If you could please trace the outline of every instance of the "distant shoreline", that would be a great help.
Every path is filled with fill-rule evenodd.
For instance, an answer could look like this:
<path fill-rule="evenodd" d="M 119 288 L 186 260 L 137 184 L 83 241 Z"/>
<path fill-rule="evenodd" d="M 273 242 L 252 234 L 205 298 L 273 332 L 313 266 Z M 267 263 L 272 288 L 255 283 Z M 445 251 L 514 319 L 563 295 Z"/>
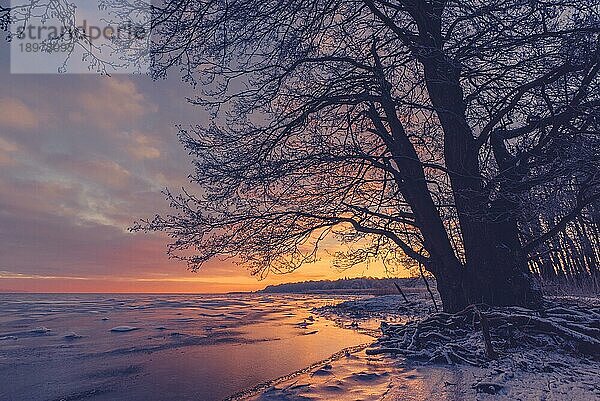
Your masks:
<path fill-rule="evenodd" d="M 425 286 L 421 278 L 380 278 L 362 277 L 333 280 L 316 280 L 269 285 L 262 289 L 251 291 L 205 292 L 39 292 L 15 290 L 0 291 L 0 296 L 13 294 L 18 295 L 28 294 L 33 295 L 127 295 L 135 296 L 140 295 L 205 295 L 209 296 L 228 295 L 265 294 L 311 294 L 354 295 L 375 295 L 398 294 L 394 282 L 407 292 L 421 291 Z M 435 281 L 429 279 L 429 283 L 434 289 Z"/>
<path fill-rule="evenodd" d="M 361 294 L 374 295 L 399 294 L 398 286 L 403 291 L 409 292 L 420 291 L 425 288 L 424 284 L 421 278 L 376 278 L 364 277 L 362 278 L 340 279 L 332 281 L 328 280 L 308 281 L 292 283 L 286 283 L 268 286 L 263 289 L 255 292 L 262 294 L 334 294 Z M 434 282 L 429 284 L 435 286 Z"/>

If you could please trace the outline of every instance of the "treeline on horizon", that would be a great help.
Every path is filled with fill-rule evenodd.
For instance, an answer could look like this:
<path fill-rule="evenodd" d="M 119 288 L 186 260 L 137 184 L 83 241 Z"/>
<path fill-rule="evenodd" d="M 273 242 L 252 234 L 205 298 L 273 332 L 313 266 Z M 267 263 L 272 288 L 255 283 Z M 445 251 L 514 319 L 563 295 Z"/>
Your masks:
<path fill-rule="evenodd" d="M 259 291 L 265 293 L 298 293 L 322 291 L 351 290 L 385 290 L 396 291 L 394 282 L 402 287 L 415 287 L 419 281 L 422 285 L 421 281 L 414 278 L 384 278 L 362 277 L 360 278 L 346 278 L 335 280 L 328 280 L 308 281 L 270 285 Z"/>

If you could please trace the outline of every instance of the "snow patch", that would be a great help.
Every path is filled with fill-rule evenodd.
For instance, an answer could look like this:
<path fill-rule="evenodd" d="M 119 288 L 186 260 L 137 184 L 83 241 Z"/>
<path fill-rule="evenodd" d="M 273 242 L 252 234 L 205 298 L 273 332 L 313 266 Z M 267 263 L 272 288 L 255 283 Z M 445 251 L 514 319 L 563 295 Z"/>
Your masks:
<path fill-rule="evenodd" d="M 41 326 L 43 327 L 40 327 L 30 330 L 30 333 L 35 334 L 45 334 L 51 332 L 51 329 L 49 329 L 45 327 Z"/>
<path fill-rule="evenodd" d="M 63 335 L 63 337 L 64 339 L 69 340 L 73 340 L 78 339 L 84 337 L 74 332 L 68 332 Z"/>
<path fill-rule="evenodd" d="M 140 330 L 139 329 L 138 327 L 130 326 L 117 326 L 110 329 L 111 332 L 128 332 L 136 330 Z"/>

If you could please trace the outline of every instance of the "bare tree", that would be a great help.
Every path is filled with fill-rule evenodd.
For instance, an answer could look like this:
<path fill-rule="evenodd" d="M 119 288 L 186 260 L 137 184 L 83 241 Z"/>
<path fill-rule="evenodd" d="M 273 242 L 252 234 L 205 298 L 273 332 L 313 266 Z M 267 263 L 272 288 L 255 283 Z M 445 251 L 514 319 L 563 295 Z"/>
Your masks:
<path fill-rule="evenodd" d="M 349 246 L 340 256 L 342 265 L 361 263 L 378 257 L 389 263 L 408 257 L 425 266 L 435 277 L 445 311 L 457 311 L 472 303 L 537 306 L 542 298 L 528 271 L 528 257 L 599 196 L 598 149 L 587 149 L 587 156 L 578 152 L 575 139 L 598 136 L 600 45 L 600 0 L 501 0 L 494 2 L 471 0 L 234 0 L 222 1 L 165 0 L 153 9 L 153 66 L 156 77 L 163 77 L 174 66 L 201 91 L 193 102 L 214 112 L 212 122 L 181 130 L 180 139 L 194 159 L 195 171 L 191 178 L 200 191 L 167 194 L 175 213 L 135 224 L 134 229 L 167 231 L 174 239 L 168 250 L 173 257 L 186 259 L 194 270 L 216 255 L 232 256 L 260 275 L 270 270 L 289 271 L 314 260 L 324 239 L 331 234 Z M 534 204 L 544 203 L 544 189 L 568 182 L 572 184 L 555 221 L 524 234 L 522 229 L 535 213 Z M 114 13 L 126 16 L 131 3 L 110 0 Z"/>
<path fill-rule="evenodd" d="M 598 292 L 598 268 L 600 264 L 600 242 L 598 214 L 600 200 L 587 204 L 580 200 L 585 196 L 582 192 L 589 191 L 589 182 L 597 179 L 600 162 L 600 135 L 582 135 L 580 131 L 561 147 L 561 151 L 570 153 L 553 161 L 552 168 L 547 170 L 545 177 L 550 173 L 554 180 L 546 180 L 545 185 L 529 192 L 525 203 L 530 210 L 527 214 L 530 218 L 521 220 L 520 225 L 526 248 L 531 249 L 530 260 L 531 269 L 540 277 L 541 281 L 552 286 L 565 285 L 567 291 L 575 287 L 584 290 Z M 547 231 L 546 237 L 538 237 L 537 233 L 545 231 L 549 227 L 553 227 L 553 231 Z M 571 210 L 570 214 L 565 214 L 565 210 Z M 579 205 L 575 209 L 570 205 Z"/>

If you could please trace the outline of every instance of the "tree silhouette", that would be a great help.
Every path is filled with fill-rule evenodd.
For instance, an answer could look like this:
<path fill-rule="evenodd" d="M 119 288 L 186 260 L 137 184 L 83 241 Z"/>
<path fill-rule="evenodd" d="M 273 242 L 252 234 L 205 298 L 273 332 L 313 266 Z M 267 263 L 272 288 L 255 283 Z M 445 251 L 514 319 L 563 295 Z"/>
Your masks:
<path fill-rule="evenodd" d="M 198 193 L 167 194 L 175 213 L 136 223 L 133 229 L 167 231 L 174 239 L 168 252 L 196 269 L 217 254 L 235 258 L 257 273 L 292 270 L 316 259 L 319 246 L 332 234 L 350 247 L 338 261 L 343 267 L 381 257 L 386 263 L 411 258 L 435 276 L 445 311 L 457 311 L 472 303 L 536 306 L 542 300 L 528 270 L 528 257 L 600 197 L 600 157 L 597 145 L 600 104 L 598 70 L 600 66 L 600 4 L 598 0 L 567 1 L 513 0 L 486 1 L 398 0 L 240 0 L 214 1 L 166 0 L 153 8 L 153 72 L 159 79 L 175 68 L 199 88 L 199 96 L 191 101 L 213 112 L 212 122 L 180 130 L 181 141 L 194 159 L 193 183 L 198 184 Z M 549 203 L 559 188 L 562 196 L 553 221 L 533 224 L 539 206 Z M 128 1 L 108 1 L 116 14 L 125 17 L 132 6 Z"/>

